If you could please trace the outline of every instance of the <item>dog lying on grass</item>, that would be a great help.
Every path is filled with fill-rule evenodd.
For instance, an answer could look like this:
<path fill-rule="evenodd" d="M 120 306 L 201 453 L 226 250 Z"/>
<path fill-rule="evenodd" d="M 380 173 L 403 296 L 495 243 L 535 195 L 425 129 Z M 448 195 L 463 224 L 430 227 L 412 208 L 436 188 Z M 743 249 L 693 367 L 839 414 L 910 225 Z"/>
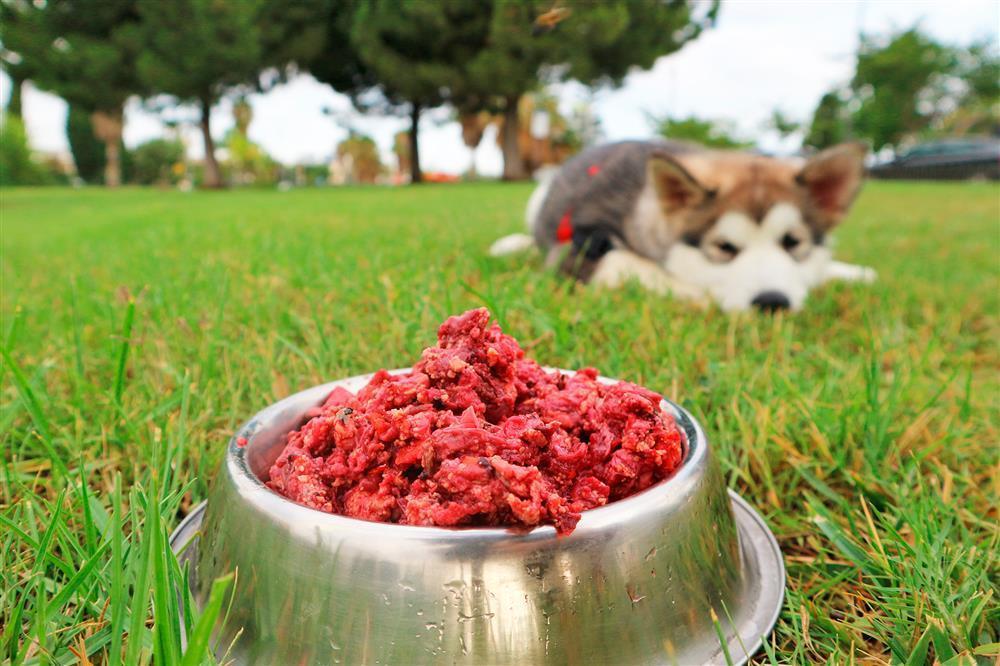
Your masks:
<path fill-rule="evenodd" d="M 517 234 L 496 240 L 489 251 L 497 257 L 537 246 L 547 256 L 547 263 L 584 282 L 613 288 L 632 280 L 653 291 L 699 301 L 715 300 L 724 310 L 762 309 L 767 311 L 802 308 L 810 289 L 831 280 L 874 281 L 873 269 L 833 261 L 828 235 L 844 218 L 863 183 L 865 147 L 859 143 L 844 143 L 828 149 L 807 160 L 782 160 L 740 152 L 712 151 L 681 143 L 627 141 L 589 149 L 569 160 L 552 176 L 544 180 L 530 198 L 527 209 L 528 234 Z"/>

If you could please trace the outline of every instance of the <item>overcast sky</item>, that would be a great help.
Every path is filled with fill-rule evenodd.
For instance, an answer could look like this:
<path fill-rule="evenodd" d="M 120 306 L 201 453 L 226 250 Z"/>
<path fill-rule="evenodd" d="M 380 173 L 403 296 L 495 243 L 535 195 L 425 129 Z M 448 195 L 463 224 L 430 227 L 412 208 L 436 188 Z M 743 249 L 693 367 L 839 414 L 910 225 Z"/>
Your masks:
<path fill-rule="evenodd" d="M 590 101 L 608 140 L 649 136 L 648 115 L 696 116 L 730 121 L 737 131 L 749 137 L 761 136 L 761 127 L 776 107 L 795 119 L 808 119 L 822 93 L 850 79 L 859 32 L 880 33 L 908 27 L 919 21 L 924 30 L 945 42 L 963 45 L 977 39 L 996 39 L 1000 28 L 1000 0 L 891 0 L 825 1 L 731 0 L 724 2 L 717 25 L 677 53 L 660 59 L 652 70 L 632 73 L 620 89 L 591 91 L 577 84 L 564 84 L 555 89 L 565 111 L 584 101 Z M 277 159 L 286 163 L 325 161 L 346 133 L 348 126 L 373 136 L 388 160 L 394 133 L 406 127 L 406 119 L 364 116 L 351 110 L 348 99 L 308 76 L 301 76 L 262 95 L 251 95 L 254 116 L 249 135 Z M 421 160 L 425 169 L 457 173 L 467 169 L 471 156 L 447 110 L 428 114 L 421 124 Z M 68 151 L 65 130 L 66 105 L 61 99 L 28 86 L 24 95 L 24 115 L 32 147 L 42 151 Z M 164 129 L 159 117 L 135 100 L 126 109 L 125 143 L 130 147 L 163 134 Z M 486 176 L 499 174 L 502 163 L 492 132 L 486 136 L 475 154 L 477 169 Z M 212 112 L 213 135 L 220 137 L 233 126 L 230 102 L 223 101 Z M 796 141 L 781 143 L 775 135 L 763 134 L 762 147 L 778 151 L 791 149 Z M 202 155 L 200 135 L 192 128 L 184 132 L 191 156 Z M 9 78 L 0 79 L 0 100 L 9 98 Z M 335 110 L 334 116 L 323 114 L 324 107 Z"/>

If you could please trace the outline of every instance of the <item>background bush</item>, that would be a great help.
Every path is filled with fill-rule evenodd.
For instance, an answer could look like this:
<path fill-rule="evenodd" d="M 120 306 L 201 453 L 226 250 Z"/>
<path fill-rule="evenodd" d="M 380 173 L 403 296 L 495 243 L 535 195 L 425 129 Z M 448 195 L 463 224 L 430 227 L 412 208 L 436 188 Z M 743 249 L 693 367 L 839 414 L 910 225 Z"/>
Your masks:
<path fill-rule="evenodd" d="M 140 185 L 161 184 L 176 184 L 184 174 L 184 159 L 185 149 L 183 143 L 177 140 L 155 139 L 136 147 L 130 154 L 132 175 L 131 181 Z"/>
<path fill-rule="evenodd" d="M 50 165 L 43 165 L 33 159 L 22 120 L 19 116 L 3 114 L 0 118 L 0 186 L 19 185 L 42 185 L 57 184 L 61 179 Z"/>

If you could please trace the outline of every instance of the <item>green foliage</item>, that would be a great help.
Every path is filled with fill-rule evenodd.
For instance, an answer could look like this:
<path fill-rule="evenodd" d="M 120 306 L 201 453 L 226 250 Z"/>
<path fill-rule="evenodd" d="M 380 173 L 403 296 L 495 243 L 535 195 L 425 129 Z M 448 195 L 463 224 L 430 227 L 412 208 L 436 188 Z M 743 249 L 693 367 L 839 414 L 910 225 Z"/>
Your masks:
<path fill-rule="evenodd" d="M 321 53 L 326 41 L 326 27 L 324 19 L 328 13 L 337 9 L 342 0 L 263 0 L 257 19 L 262 57 L 260 69 L 274 67 L 283 73 L 285 68 L 291 65 L 304 66 Z"/>
<path fill-rule="evenodd" d="M 359 3 L 349 35 L 361 59 L 377 78 L 379 89 L 390 103 L 415 104 L 424 108 L 437 106 L 444 102 L 451 88 L 461 80 L 465 63 L 474 56 L 485 40 L 490 8 L 486 3 L 461 0 L 444 0 L 440 2 L 393 3 L 372 1 Z"/>
<path fill-rule="evenodd" d="M 804 145 L 820 150 L 845 141 L 849 134 L 847 124 L 849 122 L 846 109 L 837 92 L 833 91 L 823 95 L 815 111 L 807 134 L 803 142 Z"/>
<path fill-rule="evenodd" d="M 53 179 L 50 173 L 41 165 L 34 161 L 28 143 L 24 126 L 19 116 L 7 114 L 0 114 L 0 186 L 23 185 L 40 185 L 51 184 Z"/>
<path fill-rule="evenodd" d="M 696 4 L 688 2 L 655 3 L 620 0 L 598 3 L 579 0 L 557 7 L 546 0 L 511 2 L 496 0 L 484 46 L 468 63 L 467 74 L 455 96 L 457 105 L 464 110 L 504 110 L 504 123 L 501 129 L 501 145 L 504 155 L 504 178 L 514 179 L 526 176 L 519 150 L 517 108 L 520 97 L 539 86 L 543 75 L 550 79 L 573 79 L 588 85 L 618 84 L 635 67 L 649 68 L 658 57 L 676 51 L 714 22 L 719 3 L 703 4 L 704 13 L 695 13 Z"/>
<path fill-rule="evenodd" d="M 876 151 L 887 146 L 894 148 L 917 139 L 992 133 L 1000 129 L 1000 52 L 993 41 L 984 41 L 962 48 L 941 44 L 916 27 L 880 38 L 863 36 L 857 59 L 856 70 L 848 89 L 831 91 L 822 97 L 815 111 L 804 144 L 821 149 L 849 138 L 866 138 Z"/>
<path fill-rule="evenodd" d="M 112 148 L 121 143 L 123 105 L 130 96 L 147 92 L 136 72 L 136 56 L 142 43 L 136 0 L 104 0 L 94 3 L 71 0 L 51 0 L 47 2 L 0 2 L 0 22 L 4 23 L 4 47 L 17 54 L 24 64 L 17 73 L 29 72 L 33 83 L 62 97 L 72 106 L 90 112 L 100 112 L 94 131 L 100 140 Z M 115 150 L 106 150 L 109 184 L 116 185 L 121 179 L 121 165 Z"/>
<path fill-rule="evenodd" d="M 701 5 L 691 2 L 639 2 L 627 0 L 599 3 L 577 0 L 555 6 L 548 0 L 454 0 L 402 3 L 367 0 L 335 0 L 327 21 L 326 47 L 308 68 L 317 78 L 346 93 L 363 106 L 371 106 L 373 97 L 365 94 L 377 89 L 383 107 L 398 113 L 451 102 L 462 114 L 507 111 L 507 139 L 504 143 L 505 161 L 517 161 L 517 109 L 520 96 L 539 87 L 543 73 L 555 78 L 572 78 L 588 84 L 617 84 L 633 67 L 650 67 L 659 56 L 673 52 L 714 22 L 719 2 Z M 419 154 L 410 161 L 418 170 Z"/>
<path fill-rule="evenodd" d="M 994 39 L 972 44 L 964 53 L 958 54 L 957 72 L 967 87 L 964 99 L 977 103 L 997 103 L 1000 98 L 1000 51 Z"/>
<path fill-rule="evenodd" d="M 305 387 L 345 376 L 414 363 L 444 316 L 487 303 L 538 360 L 559 367 L 597 366 L 608 375 L 638 382 L 682 403 L 700 419 L 728 484 L 758 508 L 776 534 L 786 557 L 789 590 L 765 661 L 794 664 L 927 663 L 996 652 L 1000 619 L 996 611 L 998 394 L 996 314 L 1000 309 L 995 184 L 875 182 L 868 184 L 838 235 L 837 257 L 879 269 L 875 285 L 829 285 L 813 292 L 803 312 L 775 317 L 702 310 L 636 289 L 583 289 L 545 271 L 542 257 L 486 258 L 482 250 L 499 235 L 523 230 L 523 206 L 533 186 L 482 183 L 420 188 L 303 188 L 284 193 L 249 189 L 218 193 L 49 189 L 4 191 L 2 229 L 0 374 L 0 661 L 15 651 L 52 663 L 78 663 L 71 650 L 83 650 L 94 664 L 149 664 L 155 647 L 173 640 L 173 619 L 154 622 L 154 603 L 170 604 L 156 580 L 180 583 L 162 536 L 205 494 L 233 430 L 262 407 Z M 207 625 L 191 617 L 189 638 Z M 254 584 L 241 570 L 235 585 Z"/>
<path fill-rule="evenodd" d="M 142 44 L 136 0 L 103 0 L 94 4 L 75 0 L 50 0 L 44 3 L 0 2 L 0 17 L 4 25 L 4 46 L 22 59 L 33 83 L 57 94 L 73 105 L 88 111 L 104 111 L 118 114 L 129 96 L 146 92 L 135 71 L 136 56 Z"/>
<path fill-rule="evenodd" d="M 231 178 L 236 184 L 245 185 L 263 185 L 274 184 L 278 180 L 280 165 L 274 160 L 257 144 L 251 141 L 246 135 L 239 131 L 233 129 L 227 136 L 225 144 L 228 152 L 228 160 L 226 166 Z"/>
<path fill-rule="evenodd" d="M 107 145 L 94 134 L 91 114 L 78 107 L 70 106 L 68 110 L 66 132 L 78 177 L 88 184 L 104 184 Z M 129 181 L 132 176 L 132 156 L 119 137 L 119 170 L 122 181 Z"/>
<path fill-rule="evenodd" d="M 337 146 L 336 154 L 341 163 L 350 166 L 349 182 L 368 183 L 374 183 L 384 169 L 377 146 L 371 137 L 351 132 L 352 133 Z"/>
<path fill-rule="evenodd" d="M 485 38 L 489 16 L 488 3 L 463 0 L 444 0 L 440 2 L 393 3 L 372 1 L 359 3 L 349 33 L 349 38 L 366 70 L 377 80 L 383 109 L 410 115 L 411 180 L 418 183 L 421 178 L 417 132 L 421 110 L 442 105 L 464 75 L 464 65 L 473 57 Z"/>
<path fill-rule="evenodd" d="M 10 55 L 0 45 L 0 62 L 2 71 L 6 72 L 10 79 L 11 88 L 6 109 L 6 113 L 17 116 L 21 116 L 22 112 L 22 102 L 23 86 L 27 79 L 26 71 L 18 66 L 4 60 L 4 55 Z"/>
<path fill-rule="evenodd" d="M 773 129 L 782 137 L 790 136 L 801 129 L 801 124 L 790 117 L 780 109 L 774 109 L 766 124 L 768 128 Z"/>
<path fill-rule="evenodd" d="M 887 145 L 895 146 L 905 137 L 930 124 L 939 111 L 938 105 L 942 92 L 934 88 L 955 66 L 954 52 L 936 42 L 915 27 L 890 37 L 887 41 L 863 36 L 851 88 L 859 105 L 852 122 L 856 134 L 869 139 L 876 151 Z"/>
<path fill-rule="evenodd" d="M 229 87 L 254 81 L 262 60 L 261 27 L 257 19 L 263 0 L 242 0 L 238 2 L 219 2 L 215 0 L 179 0 L 168 2 L 157 0 L 136 0 L 143 23 L 143 47 L 138 59 L 138 73 L 154 92 L 169 94 L 181 100 L 214 103 Z"/>
<path fill-rule="evenodd" d="M 131 153 L 132 166 L 131 177 L 132 182 L 143 185 L 162 184 L 176 184 L 184 173 L 184 165 L 185 149 L 183 143 L 175 139 L 154 139 L 138 146 Z"/>
<path fill-rule="evenodd" d="M 318 23 L 324 27 L 324 39 L 322 49 L 304 64 L 317 80 L 327 83 L 337 91 L 350 96 L 359 106 L 361 96 L 370 91 L 378 84 L 375 75 L 360 57 L 357 50 L 351 40 L 351 32 L 358 9 L 365 0 L 331 0 L 328 10 Z"/>
<path fill-rule="evenodd" d="M 941 132 L 948 135 L 987 134 L 1000 134 L 1000 50 L 994 40 L 974 44 L 966 50 L 957 54 L 956 74 L 964 85 L 964 89 L 960 95 L 956 109 L 942 119 Z"/>
<path fill-rule="evenodd" d="M 489 13 L 488 33 L 466 66 L 466 74 L 457 93 L 460 107 L 483 108 L 492 100 L 517 97 L 539 86 L 543 66 L 556 67 L 550 75 L 577 80 L 587 85 L 618 84 L 634 68 L 650 68 L 658 57 L 674 52 L 714 22 L 719 3 L 710 3 L 704 12 L 695 12 L 695 3 L 683 2 L 661 3 L 620 0 L 598 3 L 577 1 L 560 4 L 565 13 L 553 16 L 554 4 L 546 0 L 511 2 L 496 0 Z"/>
<path fill-rule="evenodd" d="M 667 117 L 658 119 L 650 118 L 655 133 L 664 138 L 670 140 L 693 142 L 707 147 L 725 149 L 734 149 L 750 147 L 753 143 L 744 141 L 735 136 L 731 128 L 726 123 L 691 117 L 676 119 Z"/>
<path fill-rule="evenodd" d="M 570 5 L 578 17 L 575 21 L 572 15 L 565 20 L 566 34 L 560 34 L 560 25 L 553 31 L 563 42 L 561 50 L 568 65 L 566 77 L 590 85 L 619 85 L 628 73 L 635 69 L 650 69 L 659 57 L 675 52 L 714 24 L 719 8 L 719 2 L 678 2 L 660 3 L 641 0 L 619 0 L 615 2 L 579 2 Z"/>
<path fill-rule="evenodd" d="M 264 85 L 260 75 L 265 68 L 273 67 L 280 73 L 294 60 L 307 61 L 319 48 L 325 33 L 322 17 L 331 0 L 298 0 L 288 3 L 271 0 L 241 0 L 237 2 L 220 2 L 216 0 L 179 0 L 173 3 L 156 0 L 136 0 L 143 20 L 144 46 L 138 60 L 138 72 L 153 91 L 173 96 L 184 102 L 196 102 L 201 113 L 201 128 L 205 145 L 204 183 L 210 187 L 221 187 L 222 177 L 215 156 L 214 143 L 209 122 L 211 108 L 220 97 L 235 89 Z"/>
<path fill-rule="evenodd" d="M 329 167 L 325 164 L 307 164 L 296 168 L 301 171 L 302 176 L 306 185 L 311 186 L 321 186 L 327 183 L 329 176 Z"/>

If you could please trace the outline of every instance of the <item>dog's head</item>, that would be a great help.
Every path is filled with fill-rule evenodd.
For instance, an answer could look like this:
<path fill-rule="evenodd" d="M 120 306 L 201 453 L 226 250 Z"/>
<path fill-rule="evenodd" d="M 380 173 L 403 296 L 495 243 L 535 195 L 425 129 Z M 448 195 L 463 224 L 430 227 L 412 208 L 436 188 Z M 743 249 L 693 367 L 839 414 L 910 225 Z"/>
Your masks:
<path fill-rule="evenodd" d="M 666 269 L 682 280 L 704 289 L 727 311 L 756 307 L 767 310 L 801 308 L 810 289 L 822 281 L 832 254 L 826 245 L 829 232 L 842 221 L 863 182 L 865 146 L 859 143 L 846 143 L 825 150 L 802 164 L 740 153 L 710 153 L 673 156 L 657 153 L 649 159 L 648 173 L 666 220 L 677 239 L 666 257 Z"/>

